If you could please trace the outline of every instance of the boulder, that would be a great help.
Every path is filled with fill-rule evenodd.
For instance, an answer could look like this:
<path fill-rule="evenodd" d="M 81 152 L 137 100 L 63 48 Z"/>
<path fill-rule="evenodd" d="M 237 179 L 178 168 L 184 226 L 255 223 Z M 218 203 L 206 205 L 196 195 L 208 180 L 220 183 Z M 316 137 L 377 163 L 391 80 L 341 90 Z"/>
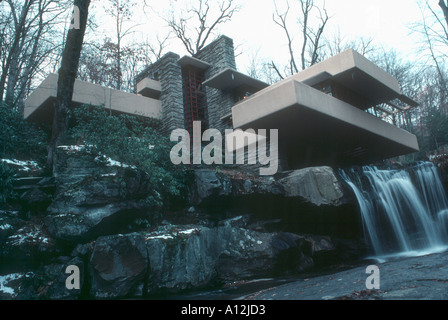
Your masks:
<path fill-rule="evenodd" d="M 148 233 L 145 237 L 150 265 L 148 275 L 148 294 L 155 294 L 165 291 L 173 293 L 188 289 L 207 287 L 217 283 L 272 276 L 306 270 L 314 266 L 313 258 L 318 252 L 326 250 L 331 251 L 336 249 L 331 244 L 331 240 L 317 237 L 311 238 L 295 234 L 282 232 L 272 233 L 258 232 L 241 227 L 246 217 L 241 217 L 228 220 L 214 228 L 199 226 L 170 226 Z"/>
<path fill-rule="evenodd" d="M 344 195 L 343 188 L 341 184 L 338 180 L 332 168 L 328 167 L 313 167 L 290 172 L 287 176 L 277 181 L 285 191 L 284 196 L 290 198 L 299 198 L 306 202 L 316 206 L 337 206 L 343 204 Z"/>
<path fill-rule="evenodd" d="M 199 226 L 184 226 L 180 228 L 172 226 L 173 229 L 160 230 L 149 233 L 145 236 L 146 243 L 150 264 L 150 268 L 148 274 L 148 294 L 154 294 L 162 292 L 178 292 L 186 289 L 206 287 L 212 285 L 216 277 L 216 272 L 215 267 L 217 258 L 223 247 L 225 245 L 217 235 L 216 230 Z"/>
<path fill-rule="evenodd" d="M 75 206 L 71 207 L 75 213 L 68 209 L 67 213 L 51 214 L 44 219 L 49 232 L 54 238 L 76 244 L 82 242 L 87 242 L 92 240 L 99 236 L 114 234 L 124 229 L 128 223 L 141 216 L 145 216 L 144 209 L 146 205 L 134 201 L 122 202 L 105 204 L 96 208 L 84 208 Z"/>
<path fill-rule="evenodd" d="M 110 167 L 95 162 L 91 155 L 88 161 L 89 155 L 65 154 L 59 151 L 58 156 L 62 158 L 56 170 L 57 184 L 54 199 L 48 208 L 45 223 L 51 235 L 57 239 L 75 243 L 91 241 L 100 236 L 115 234 L 123 231 L 129 223 L 138 218 L 147 218 L 149 214 L 144 199 L 151 191 L 147 176 L 144 172 L 127 167 Z"/>
<path fill-rule="evenodd" d="M 194 182 L 191 194 L 191 202 L 196 205 L 202 203 L 206 199 L 207 199 L 231 195 L 232 189 L 230 178 L 227 176 L 219 173 L 215 170 L 199 169 L 194 171 Z"/>
<path fill-rule="evenodd" d="M 117 235 L 101 237 L 96 241 L 89 263 L 89 267 L 91 276 L 91 295 L 96 299 L 109 299 L 142 296 L 145 278 L 148 268 L 148 256 L 144 237 L 136 233 L 125 235 Z"/>
<path fill-rule="evenodd" d="M 220 281 L 230 282 L 238 280 L 275 276 L 287 273 L 294 273 L 305 270 L 314 266 L 312 257 L 304 255 L 304 243 L 303 238 L 298 235 L 287 233 L 270 233 L 258 232 L 240 228 L 229 228 L 223 227 L 218 230 L 220 238 L 226 243 L 225 248 L 221 253 L 218 258 L 216 266 Z"/>
<path fill-rule="evenodd" d="M 331 167 L 312 167 L 308 168 L 282 173 L 279 178 L 260 176 L 238 173 L 230 171 L 220 171 L 203 169 L 194 171 L 194 181 L 192 195 L 192 202 L 197 205 L 209 201 L 213 201 L 220 198 L 232 196 L 234 198 L 252 196 L 280 196 L 286 198 L 296 198 L 308 204 L 316 206 L 338 206 L 344 203 L 344 190 Z"/>

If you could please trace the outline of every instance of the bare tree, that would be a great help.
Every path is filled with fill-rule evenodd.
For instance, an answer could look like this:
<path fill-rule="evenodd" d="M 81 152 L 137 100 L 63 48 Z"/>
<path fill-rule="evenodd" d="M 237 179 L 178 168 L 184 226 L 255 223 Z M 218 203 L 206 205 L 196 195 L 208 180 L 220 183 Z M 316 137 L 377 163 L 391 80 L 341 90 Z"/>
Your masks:
<path fill-rule="evenodd" d="M 297 73 L 299 70 L 296 63 L 295 58 L 295 54 L 293 48 L 293 40 L 290 34 L 287 23 L 288 14 L 290 9 L 289 2 L 287 2 L 287 6 L 286 10 L 282 13 L 279 12 L 276 2 L 274 0 L 275 10 L 275 14 L 273 14 L 273 21 L 282 28 L 285 33 L 288 43 L 288 47 L 290 59 L 289 64 L 290 74 Z M 280 74 L 276 66 L 273 65 L 275 70 Z M 283 78 L 283 76 L 280 77 Z M 305 47 L 306 49 L 306 44 Z"/>
<path fill-rule="evenodd" d="M 155 60 L 155 61 L 159 60 L 162 56 L 167 46 L 168 40 L 170 39 L 171 33 L 171 31 L 164 36 L 161 37 L 158 33 L 156 36 L 156 43 L 151 43 L 151 42 L 147 40 L 143 47 L 148 49 L 147 50 L 151 54 L 146 56 L 152 56 Z"/>
<path fill-rule="evenodd" d="M 74 18 L 79 20 L 79 29 L 71 27 L 67 34 L 67 38 L 62 57 L 57 86 L 57 95 L 56 99 L 51 141 L 50 141 L 47 164 L 51 171 L 55 162 L 55 152 L 56 148 L 61 142 L 67 133 L 69 122 L 69 111 L 71 107 L 75 80 L 77 75 L 78 67 L 86 29 L 90 0 L 74 0 L 75 12 L 79 12 L 79 16 Z"/>
<path fill-rule="evenodd" d="M 15 58 L 18 54 L 18 49 L 21 40 L 25 31 L 25 27 L 28 14 L 35 1 L 36 0 L 26 0 L 20 10 L 16 7 L 17 3 L 16 3 L 11 0 L 6 1 L 9 5 L 12 19 L 14 23 L 14 33 L 11 40 L 11 44 L 2 62 L 2 73 L 0 77 L 0 102 L 3 102 L 6 85 L 6 81 L 9 74 L 12 63 Z M 2 47 L 4 44 L 2 42 Z"/>
<path fill-rule="evenodd" d="M 447 109 L 445 112 L 448 112 L 447 100 L 448 100 L 448 79 L 446 73 L 447 66 L 446 62 L 448 58 L 448 41 L 447 6 L 445 2 L 441 0 L 439 1 L 439 5 L 445 18 L 442 18 L 440 12 L 434 8 L 434 4 L 426 0 L 420 7 L 422 17 L 421 21 L 417 22 L 411 26 L 411 30 L 421 34 L 422 38 L 422 45 L 420 51 L 423 57 L 429 58 L 426 67 L 434 68 L 438 76 L 439 82 L 439 104 L 442 109 Z"/>
<path fill-rule="evenodd" d="M 220 24 L 230 21 L 235 13 L 239 11 L 239 7 L 234 0 L 222 0 L 216 1 L 202 0 L 198 0 L 191 7 L 179 13 L 172 11 L 170 16 L 163 18 L 179 40 L 183 43 L 188 53 L 193 56 L 199 52 L 207 43 Z"/>
<path fill-rule="evenodd" d="M 18 107 L 19 109 L 23 106 L 22 102 L 25 96 L 29 93 L 33 78 L 37 73 L 42 72 L 46 65 L 54 60 L 50 58 L 62 44 L 56 40 L 59 30 L 56 26 L 68 10 L 69 1 L 47 0 L 33 0 L 21 1 L 9 0 L 4 3 L 5 10 L 0 10 L 0 18 L 2 27 L 0 29 L 0 40 L 1 44 L 0 57 L 2 74 L 0 82 L 0 98 L 13 108 Z"/>
<path fill-rule="evenodd" d="M 123 40 L 132 33 L 132 29 L 136 28 L 136 24 L 128 25 L 128 24 L 132 17 L 134 12 L 133 11 L 137 4 L 134 0 L 109 0 L 107 5 L 105 7 L 106 13 L 113 17 L 115 25 L 115 33 L 114 46 L 115 56 L 116 67 L 118 71 L 116 78 L 116 83 L 115 88 L 121 91 L 123 82 L 123 71 L 122 62 L 125 50 L 130 50 L 123 46 Z"/>
<path fill-rule="evenodd" d="M 321 41 L 322 41 L 325 28 L 330 18 L 324 5 L 321 9 L 316 5 L 313 0 L 297 0 L 297 3 L 300 7 L 300 15 L 293 18 L 299 22 L 301 33 L 301 41 L 300 50 L 295 49 L 294 39 L 294 35 L 291 30 L 296 30 L 289 25 L 289 15 L 291 7 L 288 0 L 285 3 L 286 7 L 283 11 L 279 10 L 276 0 L 274 0 L 275 11 L 273 15 L 273 21 L 281 28 L 286 36 L 289 54 L 289 62 L 283 73 L 273 60 L 270 67 L 275 70 L 279 77 L 282 79 L 289 75 L 299 72 L 297 60 L 297 51 L 301 52 L 299 54 L 301 71 L 319 62 L 323 57 L 321 53 L 322 46 Z M 317 25 L 313 24 L 312 17 L 313 12 L 317 12 Z"/>
<path fill-rule="evenodd" d="M 263 81 L 269 84 L 277 83 L 280 79 L 277 74 L 271 66 L 269 59 L 260 56 L 260 50 L 258 49 L 256 50 L 250 49 L 248 54 L 249 62 L 247 67 L 246 72 L 250 77 Z"/>
<path fill-rule="evenodd" d="M 376 53 L 380 48 L 374 44 L 373 37 L 360 37 L 353 39 L 348 39 L 340 34 L 340 30 L 336 30 L 338 31 L 329 37 L 328 36 L 322 41 L 326 44 L 322 51 L 322 56 L 329 57 L 333 56 L 342 52 L 348 49 L 353 49 L 364 56 L 368 57 Z"/>

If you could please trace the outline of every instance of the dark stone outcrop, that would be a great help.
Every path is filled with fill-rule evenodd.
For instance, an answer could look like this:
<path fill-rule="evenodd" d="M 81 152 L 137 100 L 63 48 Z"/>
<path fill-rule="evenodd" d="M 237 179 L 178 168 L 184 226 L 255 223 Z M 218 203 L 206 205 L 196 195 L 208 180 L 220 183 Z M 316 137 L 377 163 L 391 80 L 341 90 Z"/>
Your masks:
<path fill-rule="evenodd" d="M 144 199 L 152 191 L 146 174 L 134 168 L 107 159 L 100 159 L 74 148 L 60 148 L 57 152 L 58 160 L 54 178 L 45 179 L 22 195 L 23 208 L 32 214 L 23 218 L 19 213 L 0 212 L 1 274 L 10 274 L 6 277 L 13 288 L 9 297 L 13 299 L 116 299 L 158 297 L 162 295 L 214 287 L 238 281 L 294 274 L 359 256 L 364 248 L 357 245 L 357 233 L 346 232 L 359 227 L 353 217 L 357 212 L 332 169 L 327 167 L 310 168 L 280 173 L 274 177 L 257 176 L 240 170 L 226 168 L 194 170 L 189 199 L 184 208 L 161 215 L 148 209 Z M 66 267 L 75 264 L 80 267 L 82 276 L 83 290 L 69 290 L 65 287 Z M 50 203 L 43 218 L 41 210 L 29 210 L 34 206 L 46 207 Z"/>
<path fill-rule="evenodd" d="M 47 215 L 45 222 L 50 234 L 57 239 L 74 243 L 91 241 L 100 236 L 114 234 L 123 231 L 127 224 L 140 217 L 148 217 L 147 206 L 143 199 L 150 191 L 151 187 L 143 172 L 125 167 L 112 167 L 96 163 L 90 155 L 83 155 L 69 156 L 59 149 L 58 154 L 60 161 L 56 170 L 57 186 L 53 201 L 47 210 Z"/>
<path fill-rule="evenodd" d="M 342 204 L 344 200 L 344 195 L 342 186 L 335 175 L 333 170 L 329 167 L 314 167 L 290 172 L 286 177 L 279 180 L 278 182 L 283 188 L 285 197 L 297 197 L 316 206 L 329 205 L 337 206 Z"/>
<path fill-rule="evenodd" d="M 280 196 L 286 198 L 296 198 L 307 204 L 319 207 L 322 206 L 339 206 L 345 203 L 347 199 L 342 186 L 331 167 L 313 167 L 287 172 L 282 172 L 277 178 L 271 177 L 256 176 L 244 174 L 240 172 L 208 170 L 209 169 L 196 170 L 194 171 L 195 182 L 191 194 L 193 204 L 197 205 L 213 201 L 220 198 L 233 197 L 262 196 L 266 195 L 271 196 Z"/>
<path fill-rule="evenodd" d="M 333 253 L 337 250 L 329 238 L 313 236 L 305 236 L 282 232 L 270 233 L 259 232 L 243 228 L 240 224 L 244 217 L 238 217 L 223 222 L 220 226 L 213 228 L 198 226 L 173 226 L 148 233 L 145 237 L 150 266 L 148 274 L 148 294 L 155 294 L 162 292 L 178 292 L 183 290 L 206 287 L 214 284 L 261 277 L 280 275 L 287 273 L 294 273 L 309 269 L 314 266 L 313 258 L 323 253 Z"/>
<path fill-rule="evenodd" d="M 97 299 L 105 299 L 142 296 L 144 282 L 148 267 L 148 256 L 143 236 L 136 234 L 130 234 L 126 235 L 116 235 L 97 238 L 89 263 L 91 277 L 91 295 Z"/>

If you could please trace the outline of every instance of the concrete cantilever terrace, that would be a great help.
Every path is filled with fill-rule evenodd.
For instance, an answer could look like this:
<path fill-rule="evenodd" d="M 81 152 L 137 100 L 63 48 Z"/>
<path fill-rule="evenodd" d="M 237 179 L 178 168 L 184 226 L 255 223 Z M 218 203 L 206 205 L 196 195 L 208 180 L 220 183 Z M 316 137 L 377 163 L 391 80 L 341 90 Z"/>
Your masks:
<path fill-rule="evenodd" d="M 73 96 L 73 101 L 75 105 L 89 104 L 94 105 L 103 106 L 115 114 L 124 113 L 138 115 L 143 117 L 161 119 L 162 110 L 161 101 L 147 96 L 143 96 L 124 92 L 112 89 L 82 81 L 76 79 Z M 48 125 L 52 124 L 54 113 L 54 103 L 57 93 L 57 74 L 50 74 L 26 100 L 25 103 L 24 118 L 30 121 Z M 151 96 L 155 96 L 154 92 L 158 89 L 157 83 L 154 81 L 149 84 L 143 82 L 139 84 L 139 90 L 143 93 L 151 91 Z"/>
<path fill-rule="evenodd" d="M 256 93 L 232 108 L 232 116 L 234 128 L 249 129 L 279 129 L 279 152 L 286 167 L 295 168 L 311 165 L 341 165 L 364 164 L 418 151 L 419 149 L 416 137 L 412 134 L 380 119 L 364 110 L 382 103 L 404 110 L 407 108 L 398 106 L 393 100 L 397 99 L 410 106 L 418 105 L 412 100 L 402 95 L 396 79 L 353 50 L 348 50 Z"/>

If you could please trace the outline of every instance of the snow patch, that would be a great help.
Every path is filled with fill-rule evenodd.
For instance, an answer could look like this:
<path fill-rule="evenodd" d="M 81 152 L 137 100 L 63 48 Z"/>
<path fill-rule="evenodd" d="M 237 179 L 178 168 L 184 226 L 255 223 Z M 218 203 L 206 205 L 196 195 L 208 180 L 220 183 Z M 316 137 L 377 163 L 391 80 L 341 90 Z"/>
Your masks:
<path fill-rule="evenodd" d="M 198 232 L 202 229 L 194 228 L 186 229 L 182 230 L 178 230 L 176 227 L 176 229 L 160 231 L 154 231 L 150 233 L 148 233 L 145 237 L 146 240 L 158 239 L 162 239 L 167 240 L 174 239 L 179 236 L 182 235 L 190 235 L 194 233 Z"/>
<path fill-rule="evenodd" d="M 56 148 L 66 151 L 77 152 L 82 151 L 85 147 L 85 145 L 69 145 L 65 146 L 59 146 Z"/>
<path fill-rule="evenodd" d="M 147 235 L 145 238 L 145 240 L 161 239 L 165 239 L 165 240 L 169 239 L 173 239 L 175 238 L 171 235 L 165 234 L 161 235 Z"/>
<path fill-rule="evenodd" d="M 106 166 L 112 167 L 116 167 L 129 168 L 136 169 L 136 167 L 135 166 L 131 166 L 120 162 L 112 159 L 109 157 L 104 158 L 103 156 L 99 156 L 95 158 L 95 161 L 106 162 Z"/>
<path fill-rule="evenodd" d="M 0 292 L 2 292 L 13 296 L 17 294 L 16 293 L 14 289 L 10 287 L 8 287 L 9 282 L 20 279 L 23 277 L 23 274 L 15 273 L 17 274 L 11 274 L 4 276 L 0 276 Z"/>
<path fill-rule="evenodd" d="M 191 229 L 180 231 L 178 232 L 181 234 L 186 234 L 184 235 L 192 234 L 194 232 L 200 231 L 199 229 L 193 228 L 195 229 Z"/>
<path fill-rule="evenodd" d="M 9 230 L 13 228 L 11 225 L 6 223 L 7 224 L 0 224 L 0 230 Z"/>
<path fill-rule="evenodd" d="M 8 164 L 19 167 L 19 171 L 22 171 L 27 172 L 33 170 L 40 169 L 40 168 L 37 162 L 33 161 L 22 161 L 14 159 L 0 159 L 0 161 L 1 161 Z"/>
<path fill-rule="evenodd" d="M 23 228 L 13 235 L 8 238 L 8 241 L 11 246 L 17 246 L 21 245 L 25 243 L 32 244 L 47 244 L 49 243 L 49 239 L 47 237 L 43 237 L 38 230 L 30 231 L 28 232 Z"/>
<path fill-rule="evenodd" d="M 0 210 L 0 215 L 4 215 L 17 216 L 19 215 L 19 212 L 17 211 L 8 211 Z"/>
<path fill-rule="evenodd" d="M 104 177 L 110 177 L 117 176 L 117 173 L 109 173 L 107 174 L 102 174 L 99 176 Z"/>

